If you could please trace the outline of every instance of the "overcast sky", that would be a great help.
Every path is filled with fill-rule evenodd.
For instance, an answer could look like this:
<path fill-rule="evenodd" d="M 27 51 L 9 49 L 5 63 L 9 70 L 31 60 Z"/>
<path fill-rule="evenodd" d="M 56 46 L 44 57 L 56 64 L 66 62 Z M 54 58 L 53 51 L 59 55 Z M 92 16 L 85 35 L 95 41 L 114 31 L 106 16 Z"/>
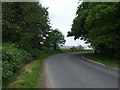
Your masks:
<path fill-rule="evenodd" d="M 53 29 L 56 29 L 57 28 L 64 34 L 66 41 L 65 45 L 70 46 L 77 46 L 79 44 L 85 46 L 87 45 L 84 43 L 85 42 L 78 39 L 77 39 L 75 42 L 74 37 L 67 37 L 67 32 L 70 31 L 73 20 L 75 17 L 78 4 L 78 0 L 39 0 L 41 4 L 45 7 L 49 7 L 48 12 L 49 12 L 49 16 L 51 21 L 51 25 Z"/>

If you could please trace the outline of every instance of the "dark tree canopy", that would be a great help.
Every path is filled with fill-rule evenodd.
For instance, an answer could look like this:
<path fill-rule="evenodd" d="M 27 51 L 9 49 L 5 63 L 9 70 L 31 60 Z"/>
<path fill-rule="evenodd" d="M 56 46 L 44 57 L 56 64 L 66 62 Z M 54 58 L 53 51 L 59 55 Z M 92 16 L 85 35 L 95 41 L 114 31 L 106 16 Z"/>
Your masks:
<path fill-rule="evenodd" d="M 93 48 L 95 48 L 96 51 L 100 51 L 101 54 L 106 55 L 111 55 L 115 57 L 120 57 L 120 24 L 120 2 L 113 3 L 107 2 L 108 3 L 96 2 L 84 2 L 80 5 L 79 5 L 77 10 L 75 19 L 73 21 L 72 27 L 70 32 L 68 32 L 68 36 L 74 36 L 76 40 L 77 39 L 79 38 L 86 41 L 86 42 L 90 42 Z"/>
<path fill-rule="evenodd" d="M 12 42 L 19 42 L 20 45 L 21 43 L 21 47 L 25 47 L 26 49 L 26 45 L 29 46 L 27 45 L 34 47 L 32 48 L 37 47 L 38 47 L 38 44 L 40 45 L 39 46 L 42 46 L 39 43 L 42 42 L 43 42 L 43 39 L 48 31 L 50 30 L 49 19 L 47 9 L 41 6 L 42 5 L 36 2 L 35 3 L 25 2 L 17 3 L 19 2 L 10 2 L 8 3 L 3 3 L 2 5 L 3 9 L 2 7 L 3 15 L 3 42 L 11 41 Z"/>
<path fill-rule="evenodd" d="M 2 8 L 3 14 L 2 13 L 3 21 L 2 19 L 3 32 L 2 30 L 3 36 L 3 42 L 9 42 L 18 43 L 20 47 L 21 47 L 28 51 L 31 48 L 37 48 L 42 49 L 47 46 L 45 46 L 47 35 L 51 30 L 52 33 L 51 29 L 49 17 L 49 12 L 48 14 L 47 8 L 41 7 L 43 6 L 39 3 L 35 2 L 6 2 L 2 4 Z M 61 34 L 61 38 L 59 34 L 58 33 L 58 38 L 59 36 L 62 40 L 63 36 Z M 58 43 L 61 41 L 57 39 L 55 34 L 54 41 L 56 38 L 59 42 L 56 43 Z"/>

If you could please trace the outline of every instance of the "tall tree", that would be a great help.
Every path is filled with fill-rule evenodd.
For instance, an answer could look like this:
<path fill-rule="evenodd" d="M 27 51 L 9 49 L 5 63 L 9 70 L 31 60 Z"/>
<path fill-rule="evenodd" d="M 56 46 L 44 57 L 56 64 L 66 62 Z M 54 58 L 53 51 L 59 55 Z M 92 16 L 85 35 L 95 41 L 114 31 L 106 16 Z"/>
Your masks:
<path fill-rule="evenodd" d="M 3 42 L 11 41 L 12 42 L 19 42 L 19 43 L 24 49 L 27 48 L 28 45 L 34 47 L 32 48 L 42 47 L 40 43 L 43 42 L 43 38 L 45 38 L 47 33 L 50 29 L 49 20 L 48 11 L 47 13 L 47 8 L 41 7 L 43 6 L 39 3 L 35 2 L 22 2 L 20 3 L 16 2 L 5 2 L 2 4 L 3 18 Z"/>
<path fill-rule="evenodd" d="M 47 38 L 46 36 L 46 40 L 45 43 L 46 41 L 46 46 L 48 46 L 50 48 L 55 50 L 59 48 L 59 46 L 62 46 L 65 42 L 64 35 L 57 29 L 53 30 L 53 28 L 50 33 L 49 31 Z"/>

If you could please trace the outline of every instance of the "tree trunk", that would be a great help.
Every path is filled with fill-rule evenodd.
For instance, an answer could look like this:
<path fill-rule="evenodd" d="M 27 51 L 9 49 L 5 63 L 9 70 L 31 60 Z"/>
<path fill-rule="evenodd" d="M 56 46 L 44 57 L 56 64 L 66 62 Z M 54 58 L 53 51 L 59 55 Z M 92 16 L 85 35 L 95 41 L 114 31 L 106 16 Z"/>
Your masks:
<path fill-rule="evenodd" d="M 54 42 L 54 50 L 57 50 L 57 46 Z"/>

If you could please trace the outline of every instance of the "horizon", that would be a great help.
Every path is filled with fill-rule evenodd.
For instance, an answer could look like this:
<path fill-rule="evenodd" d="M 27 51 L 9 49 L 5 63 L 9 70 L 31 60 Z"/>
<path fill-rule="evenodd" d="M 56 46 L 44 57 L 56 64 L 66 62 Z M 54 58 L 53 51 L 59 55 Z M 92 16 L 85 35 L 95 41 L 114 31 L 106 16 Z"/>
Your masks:
<path fill-rule="evenodd" d="M 71 30 L 71 26 L 73 22 L 74 17 L 75 18 L 78 5 L 81 4 L 81 2 L 78 1 L 80 0 L 72 0 L 68 2 L 69 1 L 63 0 L 58 0 L 60 1 L 52 0 L 39 0 L 39 1 L 42 5 L 42 6 L 47 8 L 48 7 L 49 16 L 50 18 L 50 23 L 52 24 L 50 24 L 54 30 L 55 29 L 58 28 L 63 34 L 65 38 L 66 42 L 65 43 L 65 47 L 66 45 L 68 46 L 72 46 L 70 45 L 77 46 L 79 44 L 83 46 L 87 46 L 91 44 L 86 44 L 84 40 L 82 40 L 78 39 L 74 40 L 74 37 L 67 37 L 67 32 Z M 79 4 L 77 3 L 79 2 Z"/>

